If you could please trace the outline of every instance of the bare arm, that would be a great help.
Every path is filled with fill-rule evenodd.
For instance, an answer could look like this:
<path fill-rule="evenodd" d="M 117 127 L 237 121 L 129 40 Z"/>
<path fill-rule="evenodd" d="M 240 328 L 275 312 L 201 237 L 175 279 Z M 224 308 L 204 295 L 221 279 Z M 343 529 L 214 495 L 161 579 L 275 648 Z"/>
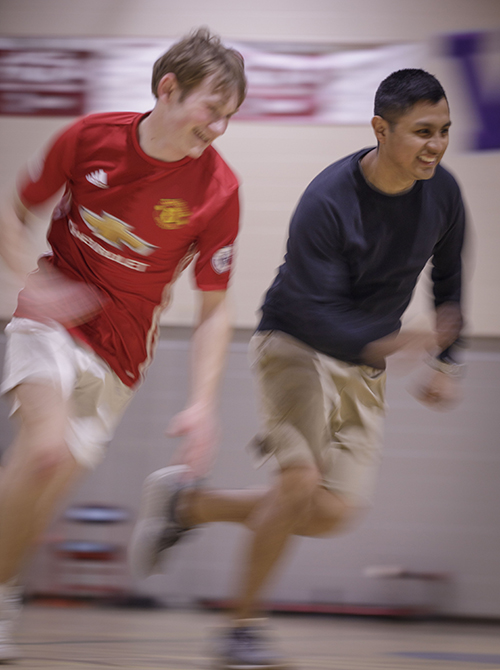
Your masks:
<path fill-rule="evenodd" d="M 369 343 L 362 351 L 362 357 L 364 362 L 375 367 L 383 368 L 385 358 L 401 350 L 420 352 L 444 351 L 458 339 L 462 325 L 462 318 L 459 304 L 450 302 L 439 306 L 436 311 L 436 321 L 434 330 L 421 330 L 405 329 Z"/>
<path fill-rule="evenodd" d="M 415 352 L 432 351 L 436 345 L 436 335 L 430 331 L 420 330 L 403 330 L 372 342 L 365 346 L 362 352 L 362 358 L 365 363 L 374 367 L 382 369 L 385 368 L 385 359 L 389 356 L 399 351 L 404 350 Z"/>
<path fill-rule="evenodd" d="M 216 418 L 218 394 L 228 344 L 231 332 L 225 291 L 201 292 L 201 300 L 198 323 L 191 342 L 191 389 L 187 407 L 173 418 L 168 428 L 168 434 L 172 436 L 184 436 L 184 442 L 177 454 L 175 460 L 189 465 L 195 477 L 201 477 L 207 474 L 213 462 L 218 435 L 218 427 Z"/>
<path fill-rule="evenodd" d="M 449 409 L 454 407 L 461 398 L 460 370 L 458 365 L 441 364 L 439 360 L 434 354 L 444 351 L 458 339 L 462 324 L 462 318 L 459 304 L 450 302 L 439 306 L 436 311 L 436 323 L 434 332 L 428 331 L 403 331 L 395 333 L 368 344 L 363 351 L 363 358 L 368 364 L 382 368 L 386 357 L 400 350 L 412 351 L 418 353 L 427 353 L 428 359 L 431 365 L 427 365 L 409 389 L 413 396 L 423 404 L 434 409 Z"/>
<path fill-rule="evenodd" d="M 16 193 L 4 196 L 0 206 L 0 253 L 7 266 L 23 284 L 27 275 L 33 268 L 34 250 L 26 223 L 30 211 L 23 204 Z"/>

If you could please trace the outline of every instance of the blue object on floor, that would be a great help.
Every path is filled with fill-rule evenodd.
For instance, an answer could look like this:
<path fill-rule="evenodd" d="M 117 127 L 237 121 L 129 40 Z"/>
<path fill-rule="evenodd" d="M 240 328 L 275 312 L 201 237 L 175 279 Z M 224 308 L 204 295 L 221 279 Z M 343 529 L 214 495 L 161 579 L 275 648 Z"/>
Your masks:
<path fill-rule="evenodd" d="M 75 505 L 67 509 L 64 514 L 64 518 L 68 521 L 96 524 L 97 523 L 103 523 L 105 524 L 127 522 L 130 518 L 130 512 L 124 508 L 115 506 L 96 504 L 89 504 L 85 505 Z"/>

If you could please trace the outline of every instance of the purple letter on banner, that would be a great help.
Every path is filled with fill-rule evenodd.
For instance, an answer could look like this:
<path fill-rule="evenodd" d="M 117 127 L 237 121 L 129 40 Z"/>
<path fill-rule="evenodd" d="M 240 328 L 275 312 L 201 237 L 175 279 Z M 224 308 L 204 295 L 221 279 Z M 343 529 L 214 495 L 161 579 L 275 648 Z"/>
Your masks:
<path fill-rule="evenodd" d="M 480 123 L 480 127 L 475 140 L 474 148 L 479 150 L 500 149 L 500 88 L 486 93 L 481 85 L 481 60 L 479 56 L 484 53 L 484 49 L 487 33 L 470 33 L 466 34 L 453 35 L 449 37 L 449 54 L 453 57 L 457 58 L 463 72 L 477 112 Z"/>

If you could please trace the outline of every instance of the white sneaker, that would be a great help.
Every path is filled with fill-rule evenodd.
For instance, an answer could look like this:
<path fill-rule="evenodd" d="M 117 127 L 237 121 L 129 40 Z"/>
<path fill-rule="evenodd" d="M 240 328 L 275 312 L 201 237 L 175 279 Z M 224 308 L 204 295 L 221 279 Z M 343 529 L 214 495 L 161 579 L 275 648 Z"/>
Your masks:
<path fill-rule="evenodd" d="M 192 483 L 185 479 L 190 470 L 187 466 L 179 465 L 161 469 L 148 476 L 144 484 L 139 518 L 133 531 L 128 552 L 129 563 L 132 574 L 142 578 L 161 572 L 161 564 L 167 550 L 172 546 L 187 532 L 192 529 L 182 525 L 179 521 L 177 513 L 177 505 L 180 491 L 192 487 Z"/>
<path fill-rule="evenodd" d="M 21 655 L 19 650 L 13 642 L 13 635 L 16 622 L 21 612 L 22 603 L 21 600 L 21 591 L 20 587 L 7 583 L 0 586 L 0 663 L 10 662 L 19 659 Z"/>

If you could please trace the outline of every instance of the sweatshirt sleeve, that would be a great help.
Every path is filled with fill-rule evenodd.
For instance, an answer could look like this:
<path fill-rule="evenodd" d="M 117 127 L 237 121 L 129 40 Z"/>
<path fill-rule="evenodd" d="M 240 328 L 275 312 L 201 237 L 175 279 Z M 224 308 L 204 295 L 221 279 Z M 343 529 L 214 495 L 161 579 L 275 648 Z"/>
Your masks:
<path fill-rule="evenodd" d="M 447 302 L 460 302 L 461 298 L 462 274 L 462 262 L 461 258 L 464 241 L 465 229 L 465 212 L 463 203 L 459 190 L 450 212 L 449 225 L 434 247 L 432 262 L 432 278 L 435 307 Z"/>
<path fill-rule="evenodd" d="M 458 313 L 460 321 L 459 328 L 463 327 L 463 317 L 461 311 L 462 273 L 462 254 L 466 225 L 466 214 L 459 187 L 455 184 L 456 194 L 450 214 L 448 227 L 435 246 L 432 261 L 432 274 L 434 302 L 436 308 L 446 303 L 454 303 L 458 305 Z M 458 362 L 461 358 L 461 350 L 465 344 L 459 331 L 456 341 L 437 356 L 442 360 L 448 362 Z"/>

